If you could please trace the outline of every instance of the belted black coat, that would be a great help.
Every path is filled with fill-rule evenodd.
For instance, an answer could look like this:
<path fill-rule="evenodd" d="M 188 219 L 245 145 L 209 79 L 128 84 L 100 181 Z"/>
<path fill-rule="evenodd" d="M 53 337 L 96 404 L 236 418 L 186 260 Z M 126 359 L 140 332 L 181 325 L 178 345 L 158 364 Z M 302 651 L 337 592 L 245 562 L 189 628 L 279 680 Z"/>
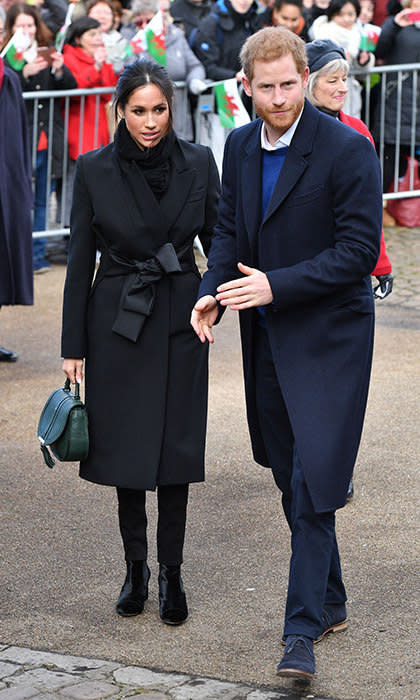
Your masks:
<path fill-rule="evenodd" d="M 205 251 L 209 249 L 219 193 L 219 178 L 211 150 L 176 139 L 171 153 L 169 186 L 159 203 L 135 162 L 136 198 L 124 178 L 114 144 L 80 156 L 75 179 L 68 267 L 64 293 L 62 345 L 63 358 L 86 358 L 85 396 L 89 418 L 90 454 L 80 466 L 80 476 L 96 483 L 131 488 L 152 490 L 158 485 L 180 484 L 203 480 L 207 397 L 207 347 L 202 345 L 191 328 L 189 320 L 200 282 L 200 275 L 194 261 L 193 244 L 195 236 L 199 236 Z M 102 251 L 101 262 L 93 284 L 97 247 Z M 167 271 L 179 267 L 179 271 L 165 272 L 155 259 L 156 253 Z"/>

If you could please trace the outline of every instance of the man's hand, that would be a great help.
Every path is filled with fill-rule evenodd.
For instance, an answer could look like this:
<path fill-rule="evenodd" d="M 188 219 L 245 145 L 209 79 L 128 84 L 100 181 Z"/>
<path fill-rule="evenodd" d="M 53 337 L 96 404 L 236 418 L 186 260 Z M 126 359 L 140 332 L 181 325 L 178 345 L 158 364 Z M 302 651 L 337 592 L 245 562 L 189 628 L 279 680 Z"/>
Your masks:
<path fill-rule="evenodd" d="M 246 276 L 241 278 L 230 281 L 219 286 L 217 290 L 216 300 L 223 306 L 228 306 L 233 310 L 241 310 L 253 307 L 270 304 L 273 300 L 273 294 L 266 274 L 257 269 L 246 266 L 238 262 L 238 270 Z"/>
<path fill-rule="evenodd" d="M 192 312 L 190 322 L 194 330 L 203 344 L 207 339 L 210 343 L 214 343 L 214 340 L 211 329 L 218 316 L 218 309 L 216 299 L 210 295 L 205 295 L 198 300 Z"/>

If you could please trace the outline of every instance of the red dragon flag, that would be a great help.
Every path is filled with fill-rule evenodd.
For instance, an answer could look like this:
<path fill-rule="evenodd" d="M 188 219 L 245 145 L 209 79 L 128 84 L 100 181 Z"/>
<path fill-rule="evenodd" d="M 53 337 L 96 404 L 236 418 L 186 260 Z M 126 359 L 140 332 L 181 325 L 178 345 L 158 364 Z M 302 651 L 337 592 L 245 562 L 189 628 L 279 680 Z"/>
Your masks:
<path fill-rule="evenodd" d="M 214 85 L 214 90 L 220 122 L 223 127 L 228 128 L 235 128 L 241 126 L 250 122 L 250 118 L 245 108 L 239 95 L 236 78 L 232 78 Z"/>

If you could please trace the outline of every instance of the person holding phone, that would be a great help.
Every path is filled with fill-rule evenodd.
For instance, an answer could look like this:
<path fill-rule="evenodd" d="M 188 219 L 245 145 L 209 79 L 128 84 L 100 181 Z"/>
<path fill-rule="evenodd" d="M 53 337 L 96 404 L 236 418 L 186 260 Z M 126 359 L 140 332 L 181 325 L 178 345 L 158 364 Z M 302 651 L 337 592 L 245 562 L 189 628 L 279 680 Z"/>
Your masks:
<path fill-rule="evenodd" d="M 55 50 L 54 46 L 50 46 L 53 37 L 50 31 L 42 21 L 38 9 L 31 5 L 19 2 L 12 5 L 7 12 L 5 27 L 6 34 L 4 46 L 19 29 L 26 35 L 28 45 L 23 54 L 24 64 L 20 70 L 5 59 L 5 63 L 17 73 L 23 92 L 39 90 L 63 90 L 72 89 L 77 86 L 76 81 L 69 69 L 64 66 L 62 54 Z M 33 231 L 45 231 L 47 227 L 46 215 L 48 192 L 47 171 L 49 135 L 49 117 L 50 105 L 49 100 L 39 100 L 36 112 L 34 101 L 26 101 L 31 149 L 32 154 L 34 130 L 37 145 L 36 152 L 36 160 L 33 165 L 35 177 Z M 64 129 L 59 102 L 55 99 L 53 110 L 52 167 L 52 177 L 61 178 L 64 152 Z M 51 267 L 46 256 L 45 238 L 35 238 L 33 244 L 33 265 L 35 274 L 46 271 Z"/>
<path fill-rule="evenodd" d="M 388 192 L 393 184 L 396 150 L 396 142 L 400 143 L 399 156 L 399 178 L 403 177 L 407 169 L 407 158 L 410 154 L 411 147 L 413 103 L 416 99 L 417 115 L 420 111 L 420 100 L 419 91 L 414 82 L 415 72 L 411 71 L 403 74 L 401 101 L 401 113 L 399 117 L 398 100 L 398 90 L 397 73 L 387 73 L 387 89 L 384 115 L 381 112 L 381 102 L 378 103 L 375 115 L 374 136 L 378 142 L 381 131 L 381 118 L 384 116 L 384 137 L 383 189 L 384 193 Z M 381 59 L 387 65 L 420 63 L 420 0 L 409 0 L 404 3 L 405 7 L 394 16 L 388 18 L 383 25 L 377 44 L 375 53 L 377 60 Z M 417 153 L 417 160 L 419 160 L 420 134 L 420 122 L 418 118 L 415 128 L 415 142 Z"/>

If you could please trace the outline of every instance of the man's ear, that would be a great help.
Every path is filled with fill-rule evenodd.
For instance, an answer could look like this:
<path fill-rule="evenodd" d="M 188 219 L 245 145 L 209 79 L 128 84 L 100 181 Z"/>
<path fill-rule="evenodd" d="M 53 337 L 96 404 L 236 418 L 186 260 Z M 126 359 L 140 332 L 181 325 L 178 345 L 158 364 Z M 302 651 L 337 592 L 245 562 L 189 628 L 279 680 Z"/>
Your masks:
<path fill-rule="evenodd" d="M 242 78 L 242 85 L 245 92 L 247 96 L 252 97 L 251 85 L 250 82 L 246 76 L 244 75 Z"/>

